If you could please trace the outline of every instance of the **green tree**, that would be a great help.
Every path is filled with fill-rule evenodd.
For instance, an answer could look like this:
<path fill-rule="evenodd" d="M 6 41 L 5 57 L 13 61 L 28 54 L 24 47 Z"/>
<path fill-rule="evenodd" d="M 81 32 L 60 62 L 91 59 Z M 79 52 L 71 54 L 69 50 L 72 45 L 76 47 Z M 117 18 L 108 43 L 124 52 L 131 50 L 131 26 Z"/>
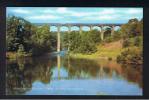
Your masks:
<path fill-rule="evenodd" d="M 37 27 L 35 35 L 34 33 L 31 38 L 32 42 L 32 50 L 31 50 L 33 55 L 40 55 L 46 52 L 50 52 L 52 48 L 51 45 L 51 34 L 49 28 L 49 26 L 48 25 L 44 25 L 40 27 Z"/>
<path fill-rule="evenodd" d="M 29 39 L 30 35 L 30 31 L 31 23 L 30 23 L 27 21 L 21 18 L 13 16 L 9 16 L 6 21 L 7 27 L 6 37 L 7 49 L 9 51 L 17 51 L 19 47 L 20 44 L 22 44 L 26 50 L 28 48 L 24 45 L 26 45 L 26 42 L 23 40 L 27 39 L 25 40 Z"/>

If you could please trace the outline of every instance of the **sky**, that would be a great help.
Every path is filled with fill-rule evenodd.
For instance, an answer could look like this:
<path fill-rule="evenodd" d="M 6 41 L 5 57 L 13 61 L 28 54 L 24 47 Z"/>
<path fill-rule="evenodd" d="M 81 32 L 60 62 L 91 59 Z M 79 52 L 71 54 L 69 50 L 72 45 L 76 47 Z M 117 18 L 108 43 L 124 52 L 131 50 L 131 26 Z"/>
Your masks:
<path fill-rule="evenodd" d="M 143 8 L 114 8 L 92 7 L 7 7 L 6 14 L 9 15 L 13 15 L 24 18 L 25 19 L 32 23 L 127 23 L 129 19 L 136 18 L 139 20 L 143 18 Z M 61 30 L 66 30 L 65 27 Z M 54 27 L 51 28 L 55 31 Z M 78 28 L 74 28 L 74 30 L 76 29 Z M 86 29 L 87 31 L 87 28 Z"/>

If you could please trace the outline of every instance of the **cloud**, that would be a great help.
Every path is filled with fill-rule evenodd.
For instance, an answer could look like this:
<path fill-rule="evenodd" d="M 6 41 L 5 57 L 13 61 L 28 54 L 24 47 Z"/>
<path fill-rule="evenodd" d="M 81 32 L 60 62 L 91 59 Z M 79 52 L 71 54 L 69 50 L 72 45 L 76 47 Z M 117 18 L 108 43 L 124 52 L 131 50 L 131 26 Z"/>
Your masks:
<path fill-rule="evenodd" d="M 81 13 L 75 12 L 74 12 L 70 14 L 72 15 L 71 16 L 79 17 L 90 16 L 94 14 L 92 13 L 87 13 L 79 12 Z"/>
<path fill-rule="evenodd" d="M 69 16 L 78 17 L 84 17 L 97 16 L 107 14 L 113 14 L 117 12 L 116 10 L 111 8 L 107 9 L 102 10 L 104 11 L 94 12 L 85 12 L 73 11 L 69 9 L 68 11 L 68 9 L 64 7 L 59 7 L 61 8 L 57 8 L 56 12 L 59 13 L 64 14 Z"/>
<path fill-rule="evenodd" d="M 45 20 L 54 19 L 58 19 L 62 18 L 62 17 L 51 15 L 34 15 L 36 16 L 31 16 L 27 17 L 27 19 L 34 20 Z"/>
<path fill-rule="evenodd" d="M 121 18 L 121 15 L 117 14 L 110 15 L 106 14 L 105 15 L 91 16 L 82 18 L 82 20 L 95 20 L 93 21 L 97 20 L 101 20 L 108 21 L 113 20 L 117 20 Z"/>
<path fill-rule="evenodd" d="M 63 7 L 59 7 L 59 9 L 58 7 L 56 11 L 59 13 L 71 13 L 66 9 L 68 8 Z"/>
<path fill-rule="evenodd" d="M 17 7 L 13 8 L 9 8 L 8 11 L 8 12 L 12 12 L 15 14 L 13 15 L 21 16 L 27 19 L 32 22 L 33 21 L 40 22 L 45 21 L 46 23 L 46 20 L 53 22 L 73 22 L 86 22 L 90 21 L 95 22 L 99 21 L 106 22 L 115 22 L 120 21 L 118 22 L 123 22 L 132 18 L 137 18 L 139 19 L 143 17 L 143 9 L 139 8 L 99 8 L 95 9 L 89 8 L 77 8 L 57 7 L 59 8 L 48 7 L 44 8 L 46 7 L 37 8 L 35 7 L 28 8 Z"/>
<path fill-rule="evenodd" d="M 143 10 L 141 9 L 137 9 L 131 8 L 125 12 L 128 14 L 138 14 L 143 13 Z"/>
<path fill-rule="evenodd" d="M 18 9 L 14 9 L 10 11 L 13 12 L 23 14 L 29 14 L 30 12 L 31 11 L 20 8 L 16 8 Z"/>
<path fill-rule="evenodd" d="M 112 16 L 106 15 L 102 16 L 99 16 L 98 19 L 101 20 L 107 20 L 116 19 Z"/>
<path fill-rule="evenodd" d="M 62 14 L 64 14 L 68 16 L 78 17 L 89 16 L 96 14 L 98 13 L 96 12 L 82 12 L 69 10 L 67 8 L 63 7 L 58 7 L 60 8 L 57 8 L 56 12 Z"/>
<path fill-rule="evenodd" d="M 110 9 L 105 9 L 102 11 L 98 13 L 102 15 L 103 14 L 113 14 L 117 12 L 116 10 L 109 8 Z"/>
<path fill-rule="evenodd" d="M 40 12 L 44 13 L 54 13 L 54 11 L 50 9 L 45 9 Z"/>
<path fill-rule="evenodd" d="M 118 21 L 123 20 L 121 21 L 132 19 L 130 18 L 134 18 L 141 19 L 143 15 L 142 13 L 143 11 L 142 9 L 132 8 L 127 9 L 129 8 L 126 9 L 124 8 L 117 9 L 109 8 L 110 9 L 106 8 L 108 9 L 104 9 L 93 15 L 89 14 L 89 16 L 87 16 L 81 19 L 81 20 L 88 21 L 88 20 L 95 21 Z"/>

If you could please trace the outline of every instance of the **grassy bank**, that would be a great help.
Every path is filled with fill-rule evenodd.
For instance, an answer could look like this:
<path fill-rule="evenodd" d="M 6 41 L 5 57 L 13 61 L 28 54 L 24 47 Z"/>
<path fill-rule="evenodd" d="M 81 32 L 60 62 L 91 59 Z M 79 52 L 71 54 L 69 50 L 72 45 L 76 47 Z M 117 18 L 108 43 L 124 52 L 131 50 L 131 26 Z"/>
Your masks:
<path fill-rule="evenodd" d="M 121 52 L 123 51 L 122 46 L 122 41 L 118 41 L 109 43 L 100 44 L 96 47 L 99 48 L 96 50 L 98 51 L 92 54 L 86 54 L 72 53 L 68 54 L 72 57 L 81 58 L 93 59 L 97 58 L 108 59 L 116 60 L 117 56 L 120 55 Z"/>

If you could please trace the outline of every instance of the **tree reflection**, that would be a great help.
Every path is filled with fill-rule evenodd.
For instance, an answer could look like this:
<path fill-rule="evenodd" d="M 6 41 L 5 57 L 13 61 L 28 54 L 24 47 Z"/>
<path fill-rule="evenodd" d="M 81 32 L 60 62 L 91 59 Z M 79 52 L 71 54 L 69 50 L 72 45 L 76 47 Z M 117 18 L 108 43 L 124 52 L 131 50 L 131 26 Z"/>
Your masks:
<path fill-rule="evenodd" d="M 40 62 L 39 59 L 30 59 L 28 62 L 28 59 L 21 59 L 14 62 L 7 62 L 7 94 L 22 94 L 26 92 L 27 91 L 32 88 L 32 83 L 38 80 L 39 81 L 40 81 L 45 84 L 49 83 L 50 81 L 50 79 L 52 75 L 51 69 L 52 67 L 51 65 L 51 61 L 49 61 L 46 59 L 40 59 Z"/>
<path fill-rule="evenodd" d="M 106 60 L 102 61 L 96 60 L 83 59 L 79 59 L 73 58 L 67 57 L 69 58 L 65 58 L 64 62 L 64 66 L 67 70 L 68 68 L 69 77 L 74 78 L 72 77 L 82 78 L 86 78 L 86 76 L 94 78 L 111 78 L 113 77 L 118 78 L 122 77 L 126 79 L 127 81 L 139 84 L 140 87 L 142 87 L 142 67 L 139 67 L 141 69 L 137 69 L 139 68 L 137 67 L 135 67 L 131 65 L 127 66 L 121 65 L 114 61 L 107 61 L 109 60 L 105 61 Z"/>
<path fill-rule="evenodd" d="M 141 88 L 142 88 L 143 83 L 142 80 L 143 82 L 142 77 L 142 67 L 143 66 L 137 65 L 141 67 L 136 67 L 136 64 L 135 66 L 131 65 L 122 65 L 122 69 L 123 71 L 122 76 L 124 77 L 130 82 L 138 83 Z"/>
<path fill-rule="evenodd" d="M 103 60 L 103 61 L 99 59 L 94 60 L 86 59 L 82 59 L 67 57 L 69 56 L 65 57 L 55 56 L 56 57 L 48 58 L 41 57 L 35 58 L 28 58 L 18 59 L 15 61 L 7 61 L 7 75 L 6 73 L 7 79 L 7 94 L 23 94 L 27 91 L 28 91 L 32 88 L 32 84 L 36 81 L 39 81 L 43 83 L 44 84 L 49 84 L 52 80 L 52 76 L 57 73 L 59 81 L 63 77 L 63 73 L 61 73 L 63 67 L 65 69 L 68 74 L 69 75 L 64 78 L 69 79 L 90 79 L 113 78 L 120 78 L 122 77 L 128 81 L 131 82 L 139 84 L 140 87 L 142 87 L 142 70 L 140 66 L 138 70 L 138 67 L 127 65 L 122 65 L 118 64 L 114 61 Z M 53 71 L 54 67 L 58 69 L 58 73 Z"/>
<path fill-rule="evenodd" d="M 76 77 L 81 78 L 82 77 L 89 76 L 96 77 L 98 75 L 99 65 L 95 62 L 97 61 L 94 61 L 86 59 L 80 59 L 68 58 L 70 59 L 66 58 L 64 61 L 64 66 L 66 69 L 70 69 L 68 71 L 69 77 L 73 77 L 71 78 Z"/>

